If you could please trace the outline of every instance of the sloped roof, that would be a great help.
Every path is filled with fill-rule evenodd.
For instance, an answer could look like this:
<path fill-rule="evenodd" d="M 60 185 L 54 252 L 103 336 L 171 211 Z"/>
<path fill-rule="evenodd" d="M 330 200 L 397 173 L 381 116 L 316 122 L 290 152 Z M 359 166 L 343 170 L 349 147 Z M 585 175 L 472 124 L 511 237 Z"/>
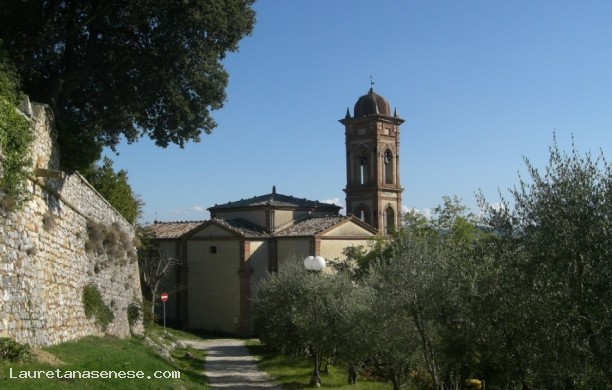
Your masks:
<path fill-rule="evenodd" d="M 226 220 L 219 218 L 214 218 L 208 221 L 156 222 L 152 225 L 147 226 L 147 229 L 152 232 L 157 239 L 177 239 L 202 228 L 206 225 L 211 224 L 216 224 L 244 238 L 294 237 L 314 236 L 348 220 L 351 220 L 370 229 L 369 225 L 365 225 L 352 216 L 328 216 L 308 218 L 273 234 L 268 233 L 264 228 L 241 218 Z"/>
<path fill-rule="evenodd" d="M 238 201 L 229 202 L 224 204 L 218 205 L 209 208 L 207 209 L 212 211 L 224 209 L 257 207 L 266 206 L 282 207 L 301 208 L 324 208 L 338 210 L 342 207 L 333 204 L 293 197 L 293 196 L 276 193 L 274 188 L 273 192 L 268 194 L 257 196 L 247 199 L 242 199 Z"/>
<path fill-rule="evenodd" d="M 270 236 L 262 227 L 240 218 L 230 220 L 226 220 L 218 218 L 214 218 L 207 221 L 188 221 L 166 222 L 161 222 L 155 221 L 154 224 L 145 227 L 158 239 L 178 239 L 208 224 L 216 224 L 243 237 L 250 238 L 258 238 Z"/>
<path fill-rule="evenodd" d="M 296 224 L 274 234 L 279 237 L 302 236 L 311 236 L 317 234 L 326 230 L 337 224 L 338 224 L 351 217 L 337 216 L 333 216 L 329 217 L 320 217 L 310 218 Z"/>
<path fill-rule="evenodd" d="M 270 235 L 266 232 L 264 228 L 245 220 L 241 218 L 234 219 L 230 220 L 226 220 L 218 218 L 214 218 L 210 221 L 220 225 L 244 237 L 249 238 L 255 238 L 270 237 Z"/>
<path fill-rule="evenodd" d="M 155 221 L 154 224 L 147 226 L 146 229 L 150 231 L 156 238 L 161 239 L 174 239 L 179 238 L 203 224 L 206 221 L 188 221 L 166 222 L 161 222 Z"/>

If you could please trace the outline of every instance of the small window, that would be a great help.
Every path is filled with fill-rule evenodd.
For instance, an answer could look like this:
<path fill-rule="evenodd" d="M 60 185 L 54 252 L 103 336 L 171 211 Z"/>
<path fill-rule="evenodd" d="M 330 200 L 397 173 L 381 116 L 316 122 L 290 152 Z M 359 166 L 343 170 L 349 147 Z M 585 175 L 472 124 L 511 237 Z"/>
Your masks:
<path fill-rule="evenodd" d="M 363 156 L 359 158 L 359 184 L 362 185 L 366 184 L 367 166 L 367 157 Z"/>
<path fill-rule="evenodd" d="M 394 184 L 394 164 L 393 157 L 392 153 L 388 150 L 387 150 L 384 155 L 384 168 L 383 172 L 384 176 L 384 183 L 387 184 Z"/>
<path fill-rule="evenodd" d="M 210 246 L 209 249 L 209 254 L 217 254 L 217 246 Z"/>

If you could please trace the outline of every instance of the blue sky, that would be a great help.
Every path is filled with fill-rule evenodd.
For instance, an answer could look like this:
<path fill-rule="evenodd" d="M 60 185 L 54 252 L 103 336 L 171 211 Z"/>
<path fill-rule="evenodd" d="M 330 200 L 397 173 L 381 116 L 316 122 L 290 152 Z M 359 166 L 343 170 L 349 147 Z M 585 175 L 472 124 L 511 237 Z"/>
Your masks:
<path fill-rule="evenodd" d="M 570 151 L 573 134 L 578 151 L 610 154 L 612 142 L 612 2 L 475 0 L 449 1 L 383 0 L 260 0 L 256 3 L 257 21 L 254 32 L 240 43 L 240 52 L 229 54 L 224 63 L 230 76 L 225 107 L 212 113 L 219 126 L 211 135 L 203 135 L 201 143 L 189 143 L 183 150 L 173 146 L 161 150 L 146 138 L 133 145 L 119 145 L 119 156 L 111 155 L 117 169 L 126 169 L 134 191 L 145 201 L 143 222 L 209 219 L 208 206 L 269 193 L 275 184 L 279 193 L 315 200 L 345 202 L 343 189 L 346 183 L 344 129 L 338 121 L 370 87 L 370 74 L 374 80 L 374 91 L 385 97 L 403 119 L 400 156 L 404 206 L 426 212 L 441 203 L 443 195 L 458 195 L 469 208 L 477 209 L 474 194 L 480 189 L 492 203 L 499 200 L 498 192 L 518 184 L 519 172 L 525 175 L 524 155 L 537 167 L 544 168 L 555 131 L 561 148 Z"/>

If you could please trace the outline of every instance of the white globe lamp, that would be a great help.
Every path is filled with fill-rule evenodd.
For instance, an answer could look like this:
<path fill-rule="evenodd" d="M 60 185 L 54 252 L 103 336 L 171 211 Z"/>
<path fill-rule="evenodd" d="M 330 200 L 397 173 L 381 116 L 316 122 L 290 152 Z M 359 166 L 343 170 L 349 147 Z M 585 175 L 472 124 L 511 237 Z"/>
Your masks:
<path fill-rule="evenodd" d="M 325 267 L 325 260 L 323 257 L 319 256 L 309 256 L 305 258 L 304 263 L 306 270 L 310 271 L 321 272 Z"/>

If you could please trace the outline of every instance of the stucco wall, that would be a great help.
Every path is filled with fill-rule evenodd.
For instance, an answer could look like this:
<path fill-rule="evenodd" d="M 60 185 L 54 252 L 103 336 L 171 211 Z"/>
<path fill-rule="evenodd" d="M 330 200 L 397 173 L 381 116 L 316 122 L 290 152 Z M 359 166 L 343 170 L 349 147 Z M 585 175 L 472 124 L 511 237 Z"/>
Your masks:
<path fill-rule="evenodd" d="M 79 174 L 75 173 L 58 178 L 30 178 L 31 198 L 18 211 L 8 211 L 0 208 L 0 337 L 11 337 L 19 342 L 42 346 L 50 345 L 90 335 L 102 335 L 94 319 L 85 317 L 82 299 L 83 287 L 90 283 L 98 287 L 105 303 L 112 308 L 116 317 L 105 333 L 121 337 L 131 335 L 126 313 L 128 305 L 140 300 L 141 294 L 135 251 L 131 256 L 108 255 L 103 251 L 99 253 L 85 246 L 89 240 L 88 227 L 93 222 L 105 226 L 115 225 L 115 230 L 126 236 L 129 243 L 134 235 L 134 228 L 116 212 Z M 35 134 L 35 140 L 32 146 L 32 160 L 37 168 L 59 170 L 59 152 L 50 111 L 47 106 L 34 104 L 31 119 Z M 142 324 L 138 323 L 131 331 L 142 333 Z"/>
<path fill-rule="evenodd" d="M 308 237 L 300 238 L 279 238 L 277 241 L 278 265 L 280 266 L 285 260 L 291 256 L 295 256 L 300 259 L 302 259 L 310 255 L 314 255 L 313 249 L 311 243 L 311 239 Z"/>
<path fill-rule="evenodd" d="M 225 240 L 221 241 L 209 240 L 190 240 L 187 245 L 188 267 L 188 278 L 189 298 L 188 302 L 189 318 L 188 327 L 194 329 L 203 329 L 228 333 L 238 333 L 240 310 L 240 291 L 239 270 L 240 248 L 238 240 Z M 210 253 L 211 245 L 217 249 L 215 254 Z"/>
<path fill-rule="evenodd" d="M 268 269 L 269 253 L 269 245 L 268 241 L 250 241 L 250 256 L 248 262 L 248 267 L 252 270 L 251 279 L 251 297 L 255 296 L 256 289 L 260 281 L 266 274 Z"/>
<path fill-rule="evenodd" d="M 364 240 L 348 239 L 344 240 L 338 239 L 331 239 L 327 240 L 323 239 L 321 242 L 320 249 L 321 255 L 328 261 L 341 260 L 345 260 L 346 258 L 343 253 L 344 249 L 348 247 L 362 245 L 367 248 L 370 240 Z"/>

